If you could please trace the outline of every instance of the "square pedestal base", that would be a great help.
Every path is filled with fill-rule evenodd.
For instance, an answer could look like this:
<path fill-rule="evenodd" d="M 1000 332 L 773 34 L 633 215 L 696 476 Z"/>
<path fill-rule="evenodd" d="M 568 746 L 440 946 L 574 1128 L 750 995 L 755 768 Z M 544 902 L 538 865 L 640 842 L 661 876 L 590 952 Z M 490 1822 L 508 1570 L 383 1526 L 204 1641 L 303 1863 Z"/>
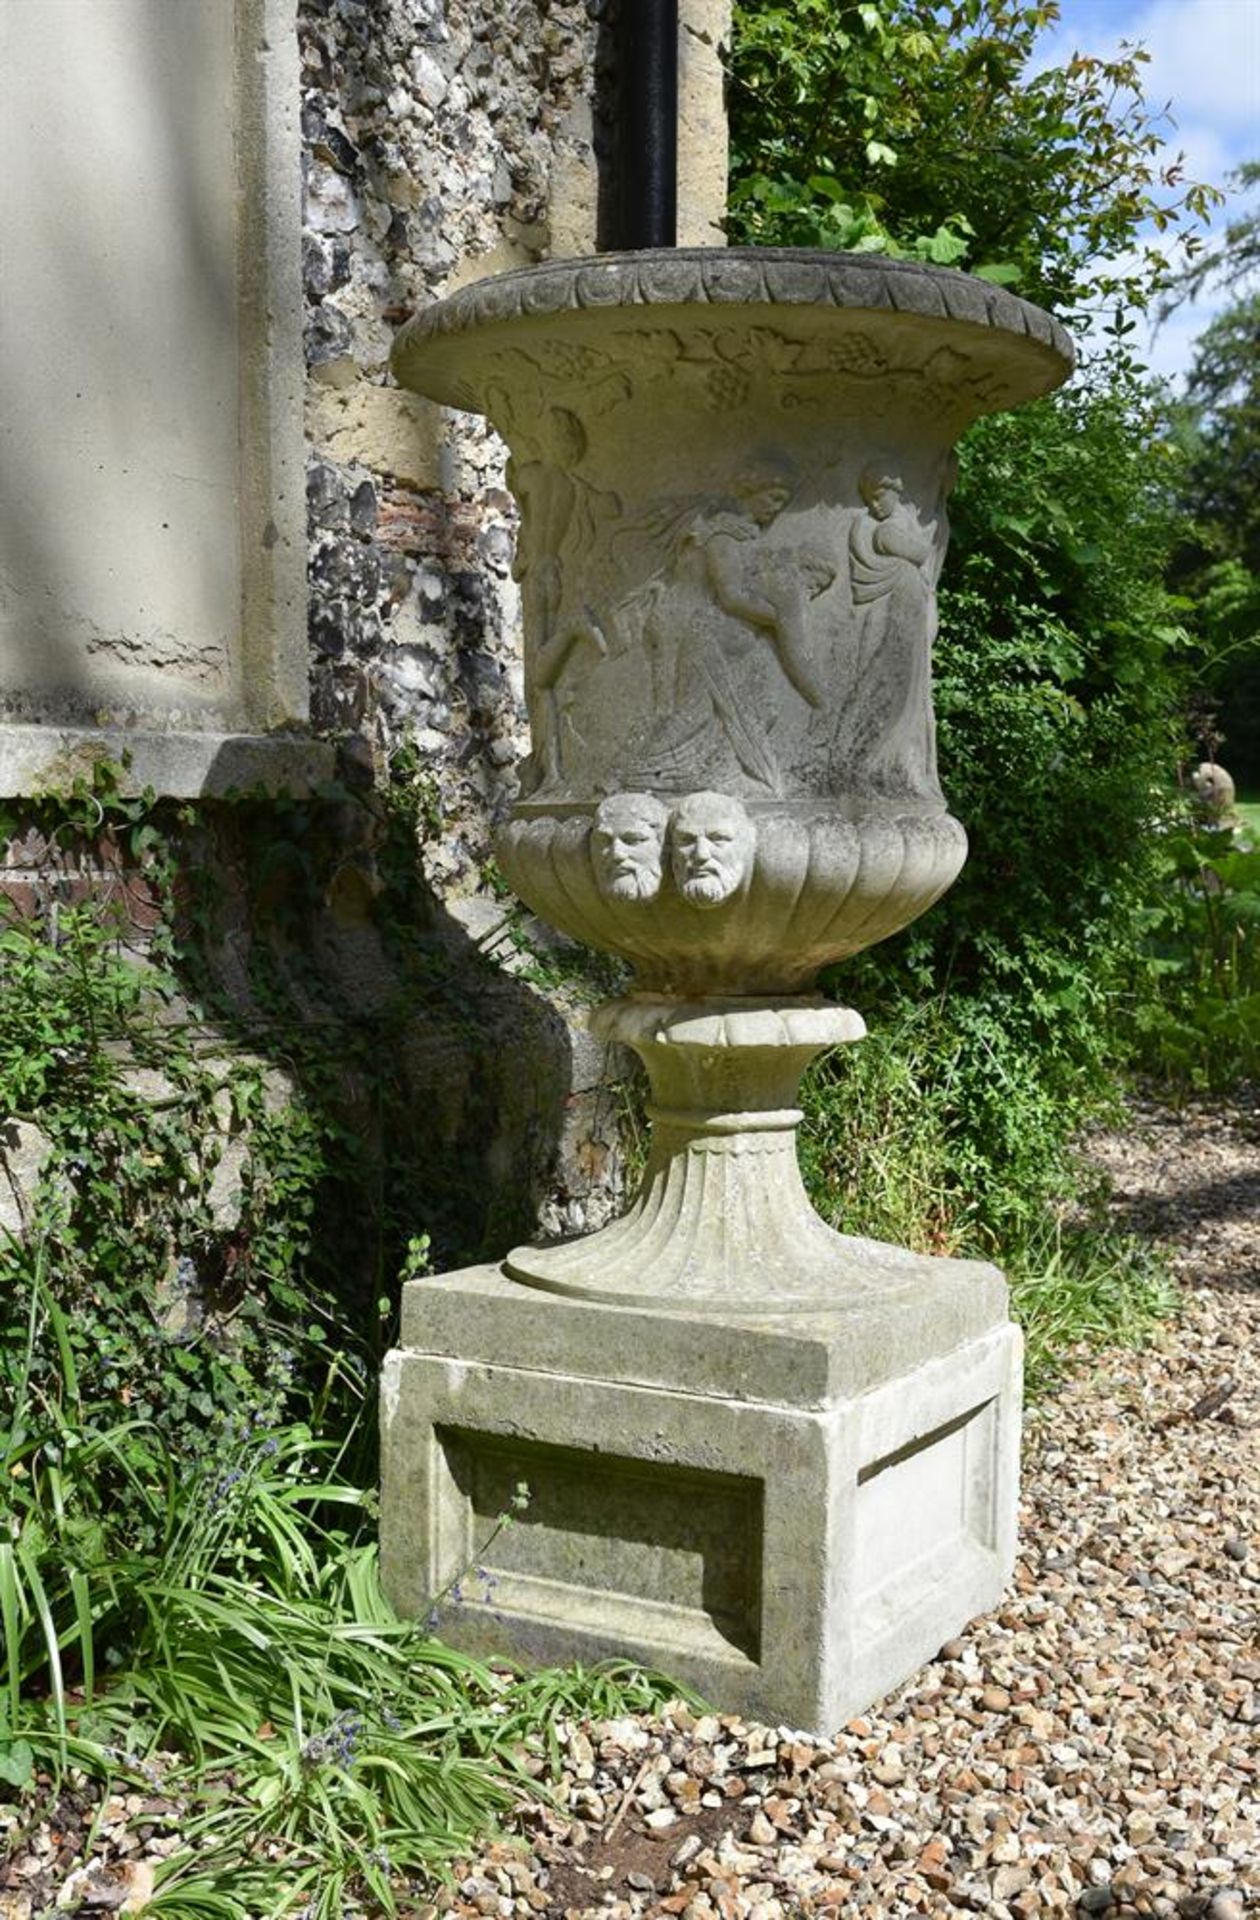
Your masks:
<path fill-rule="evenodd" d="M 1006 1317 L 1006 1287 L 992 1267 L 925 1258 L 910 1284 L 826 1314 L 765 1319 L 656 1313 L 547 1296 L 481 1266 L 407 1286 L 401 1348 L 388 1356 L 382 1382 L 383 1440 L 382 1560 L 386 1589 L 399 1612 L 419 1616 L 465 1567 L 483 1567 L 493 1587 L 474 1575 L 441 1610 L 439 1634 L 453 1645 L 537 1664 L 627 1656 L 689 1683 L 720 1709 L 827 1733 L 911 1674 L 972 1618 L 996 1604 L 1013 1565 L 1020 1423 L 1020 1334 Z M 531 1489 L 528 1509 L 483 1552 L 483 1544 L 522 1480 Z"/>

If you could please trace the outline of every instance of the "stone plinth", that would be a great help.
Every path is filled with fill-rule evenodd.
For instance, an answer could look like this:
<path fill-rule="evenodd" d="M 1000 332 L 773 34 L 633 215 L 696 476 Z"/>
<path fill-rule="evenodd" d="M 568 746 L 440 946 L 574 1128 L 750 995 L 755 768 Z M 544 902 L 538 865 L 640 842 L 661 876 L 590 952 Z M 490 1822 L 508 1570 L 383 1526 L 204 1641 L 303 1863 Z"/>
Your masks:
<path fill-rule="evenodd" d="M 976 1614 L 996 1605 L 1014 1560 L 1021 1338 L 1006 1318 L 1006 1286 L 991 1266 L 921 1257 L 853 1239 L 849 1253 L 892 1284 L 817 1315 L 689 1315 L 545 1296 L 485 1265 L 406 1286 L 401 1349 L 388 1357 L 383 1382 L 383 1577 L 396 1607 L 419 1617 L 466 1566 L 484 1567 L 492 1586 L 473 1576 L 440 1613 L 440 1636 L 468 1650 L 540 1663 L 628 1656 L 662 1668 L 726 1708 L 824 1733 L 907 1677 Z M 529 1508 L 483 1552 L 482 1546 L 522 1480 L 531 1488 Z"/>

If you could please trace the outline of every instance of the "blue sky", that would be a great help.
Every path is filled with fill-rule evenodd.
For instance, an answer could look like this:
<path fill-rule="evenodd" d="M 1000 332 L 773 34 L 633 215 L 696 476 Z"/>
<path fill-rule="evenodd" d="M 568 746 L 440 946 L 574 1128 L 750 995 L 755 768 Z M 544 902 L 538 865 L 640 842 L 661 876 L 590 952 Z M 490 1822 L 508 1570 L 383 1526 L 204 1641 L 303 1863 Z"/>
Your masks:
<path fill-rule="evenodd" d="M 1144 89 L 1150 104 L 1171 107 L 1167 138 L 1171 154 L 1184 149 L 1189 176 L 1223 186 L 1229 170 L 1245 159 L 1260 159 L 1260 0 L 1061 0 L 1061 25 L 1043 38 L 1041 53 L 1046 65 L 1056 64 L 1075 50 L 1096 54 L 1110 54 L 1121 40 L 1142 42 L 1152 57 L 1144 70 Z M 1175 377 L 1188 367 L 1194 338 L 1219 304 L 1219 296 L 1211 296 L 1194 306 L 1183 308 L 1156 333 L 1148 348 L 1154 370 Z M 1218 233 L 1236 208 L 1228 202 L 1214 217 L 1212 231 Z"/>

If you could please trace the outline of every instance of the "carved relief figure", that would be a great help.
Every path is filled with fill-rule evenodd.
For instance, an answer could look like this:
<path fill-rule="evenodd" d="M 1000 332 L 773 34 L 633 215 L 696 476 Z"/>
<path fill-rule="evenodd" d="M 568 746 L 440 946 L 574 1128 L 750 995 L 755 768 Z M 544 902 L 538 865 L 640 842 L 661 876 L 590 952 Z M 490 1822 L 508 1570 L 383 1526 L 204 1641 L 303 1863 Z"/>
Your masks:
<path fill-rule="evenodd" d="M 558 688 L 574 647 L 585 639 L 603 653 L 607 647 L 597 614 L 588 603 L 574 601 L 574 583 L 582 577 L 582 564 L 594 544 L 598 523 L 615 516 L 621 507 L 616 495 L 595 489 L 578 471 L 587 450 L 586 434 L 578 418 L 565 407 L 550 407 L 528 457 L 512 456 L 506 478 L 520 505 L 522 525 L 512 572 L 521 589 L 526 632 L 525 693 L 534 750 L 521 767 L 522 795 L 563 779 L 563 716 Z"/>
<path fill-rule="evenodd" d="M 1235 782 L 1226 769 L 1213 761 L 1204 761 L 1199 764 L 1190 776 L 1189 782 L 1196 808 L 1202 817 L 1212 824 L 1228 824 L 1233 816 L 1236 802 Z"/>
<path fill-rule="evenodd" d="M 735 895 L 752 869 L 756 834 L 753 822 L 739 799 L 716 791 L 701 791 L 685 796 L 669 818 L 669 842 L 671 869 L 677 890 L 688 904 L 702 908 L 716 907 Z"/>
<path fill-rule="evenodd" d="M 626 792 L 610 795 L 601 801 L 595 813 L 590 843 L 597 884 L 606 898 L 624 903 L 652 899 L 659 890 L 663 873 L 664 851 L 669 816 L 667 807 L 651 793 Z"/>
<path fill-rule="evenodd" d="M 935 629 L 935 581 L 944 552 L 943 509 L 934 524 L 925 524 L 905 498 L 901 480 L 874 466 L 863 471 L 858 486 L 867 511 L 854 518 L 850 530 L 850 580 L 853 601 L 859 616 L 858 684 L 863 713 L 874 722 L 867 762 L 875 784 L 893 793 L 936 791 L 935 731 L 931 697 L 931 647 Z"/>
<path fill-rule="evenodd" d="M 765 664 L 772 661 L 800 698 L 813 707 L 822 705 L 823 693 L 810 661 L 805 618 L 806 603 L 831 584 L 835 571 L 821 555 L 767 547 L 763 538 L 791 499 L 793 481 L 784 463 L 763 460 L 740 476 L 732 493 L 647 523 L 643 529 L 665 546 L 667 559 L 642 594 L 647 606 L 642 635 L 651 668 L 652 714 L 635 735 L 625 769 L 658 786 L 681 788 L 703 781 L 744 782 L 765 793 L 780 793 L 780 775 L 769 739 L 780 701 L 776 689 L 765 682 Z"/>

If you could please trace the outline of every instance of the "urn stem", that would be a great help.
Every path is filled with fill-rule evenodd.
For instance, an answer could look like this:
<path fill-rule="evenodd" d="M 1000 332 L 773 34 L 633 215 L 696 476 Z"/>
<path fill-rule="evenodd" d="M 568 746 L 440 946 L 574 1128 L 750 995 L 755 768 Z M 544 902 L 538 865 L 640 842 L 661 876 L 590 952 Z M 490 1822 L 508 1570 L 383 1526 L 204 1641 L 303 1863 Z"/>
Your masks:
<path fill-rule="evenodd" d="M 820 1220 L 807 1197 L 796 1156 L 796 1131 L 802 1115 L 794 1096 L 808 1062 L 827 1046 L 861 1039 L 865 1029 L 858 1014 L 815 997 L 773 1001 L 731 998 L 692 1001 L 639 993 L 601 1007 L 591 1021 L 597 1034 L 633 1047 L 650 1076 L 652 1142 L 639 1193 L 625 1215 L 595 1235 L 548 1246 L 516 1248 L 506 1259 L 507 1273 L 522 1282 L 572 1297 L 689 1312 L 772 1314 L 840 1308 L 890 1283 L 885 1262 L 872 1267 L 866 1245 L 846 1239 Z"/>

